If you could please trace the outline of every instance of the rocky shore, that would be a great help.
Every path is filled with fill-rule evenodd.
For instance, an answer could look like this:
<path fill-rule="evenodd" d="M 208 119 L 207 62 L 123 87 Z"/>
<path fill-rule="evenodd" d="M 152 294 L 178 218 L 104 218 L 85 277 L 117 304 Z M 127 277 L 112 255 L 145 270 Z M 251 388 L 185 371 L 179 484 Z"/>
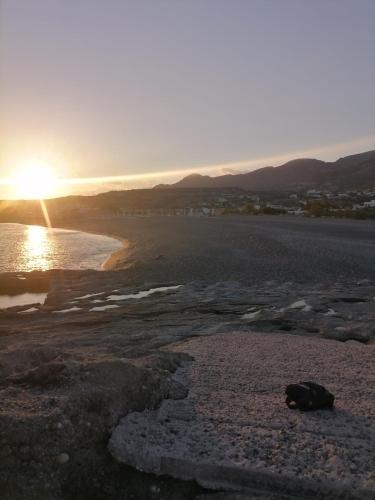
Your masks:
<path fill-rule="evenodd" d="M 331 433 L 331 423 L 319 412 L 314 415 L 314 429 L 303 428 L 302 416 L 289 417 L 283 402 L 282 385 L 311 373 L 322 382 L 331 383 L 341 401 L 338 406 L 339 418 L 345 420 L 349 434 L 353 422 L 362 419 L 359 435 L 367 425 L 368 436 L 373 435 L 375 400 L 365 387 L 371 384 L 371 354 L 375 344 L 375 285 L 366 262 L 373 235 L 368 233 L 328 279 L 301 279 L 276 279 L 287 275 L 294 257 L 272 269 L 274 258 L 270 255 L 266 275 L 272 279 L 252 279 L 262 270 L 256 269 L 241 280 L 217 279 L 220 262 L 211 256 L 211 268 L 198 279 L 194 260 L 182 251 L 179 264 L 174 258 L 183 239 L 182 233 L 177 234 L 175 246 L 168 248 L 164 240 L 147 246 L 147 236 L 139 230 L 138 239 L 131 239 L 127 254 L 133 266 L 115 271 L 53 271 L 20 275 L 7 274 L 0 277 L 1 290 L 11 285 L 17 291 L 48 291 L 47 302 L 0 311 L 0 479 L 2 498 L 15 500 L 47 498 L 53 500 L 84 498 L 187 499 L 300 498 L 293 490 L 280 487 L 284 477 L 307 481 L 308 472 L 303 461 L 287 471 L 283 468 L 293 433 L 290 418 L 306 435 Z M 237 386 L 219 397 L 223 411 L 244 402 L 243 416 L 251 420 L 251 402 L 259 384 L 269 403 L 261 403 L 264 434 L 255 433 L 250 443 L 252 466 L 259 474 L 249 489 L 238 482 L 216 485 L 219 490 L 236 489 L 237 493 L 204 490 L 210 483 L 181 482 L 176 478 L 197 479 L 194 475 L 174 474 L 175 480 L 137 472 L 132 466 L 140 464 L 123 458 L 107 445 L 124 425 L 124 417 L 162 410 L 164 406 L 201 404 L 195 400 L 196 386 L 207 391 L 211 386 L 209 365 L 243 350 L 243 357 L 232 366 L 238 370 Z M 270 457 L 256 454 L 262 440 L 270 433 L 280 410 L 280 433 L 285 427 L 289 437 L 279 443 L 284 452 L 279 454 L 268 443 Z M 259 352 L 268 346 L 273 351 L 277 345 L 286 349 L 281 365 Z M 353 480 L 343 485 L 346 498 L 356 498 L 353 486 L 358 485 L 358 469 L 346 472 Z M 315 371 L 311 371 L 320 352 L 339 371 Z M 335 443 L 331 443 L 333 464 L 331 480 L 349 462 L 337 457 Z M 244 254 L 229 264 L 235 274 L 250 265 Z M 363 360 L 361 375 L 350 371 L 345 379 L 342 374 Z M 371 465 L 364 448 L 355 447 L 358 458 Z M 361 388 L 356 399 L 347 399 L 352 385 Z M 370 475 L 361 482 L 363 490 L 371 488 L 373 480 Z M 281 481 L 258 482 L 264 472 Z M 315 498 L 316 490 L 305 487 L 306 498 Z M 314 356 L 305 365 L 303 355 L 314 349 Z M 361 248 L 363 252 L 362 263 L 356 263 L 354 257 Z M 350 273 L 343 272 L 348 261 L 353 262 Z M 308 467 L 319 472 L 317 464 L 307 463 Z M 142 436 L 138 425 L 139 439 L 148 441 L 148 435 Z M 353 272 L 357 266 L 363 266 L 363 272 Z M 299 444 L 295 443 L 293 453 L 299 453 Z M 232 352 L 224 342 L 234 343 Z M 253 369 L 243 372 L 246 362 Z M 353 407 L 345 408 L 346 401 L 350 401 Z M 258 357 L 252 350 L 258 344 Z M 138 251 L 141 240 L 146 246 Z"/>
<path fill-rule="evenodd" d="M 288 336 L 288 345 L 294 345 L 292 333 L 309 338 L 323 337 L 368 344 L 364 349 L 371 349 L 374 341 L 374 309 L 375 285 L 369 282 L 316 285 L 310 288 L 295 284 L 266 283 L 262 286 L 246 287 L 237 283 L 225 282 L 213 284 L 191 282 L 179 287 L 174 283 L 151 284 L 150 289 L 165 288 L 138 299 L 126 297 L 138 295 L 145 287 L 124 287 L 122 273 L 78 272 L 50 272 L 50 292 L 44 306 L 20 306 L 1 313 L 0 361 L 1 405 L 1 484 L 10 499 L 24 498 L 26 490 L 29 499 L 40 498 L 42 491 L 46 498 L 75 498 L 68 485 L 87 490 L 86 478 L 98 470 L 103 471 L 90 486 L 91 498 L 98 498 L 109 485 L 113 467 L 117 467 L 107 453 L 106 444 L 121 418 L 132 412 L 157 408 L 164 398 L 186 398 L 188 387 L 173 379 L 172 374 L 180 365 L 190 359 L 189 351 L 169 349 L 174 344 L 191 337 L 200 337 L 210 344 L 210 336 L 224 333 L 230 337 L 233 331 L 258 332 L 258 337 L 272 331 Z M 110 487 L 119 489 L 126 492 L 126 487 L 120 480 Z M 135 498 L 149 498 L 136 491 Z"/>

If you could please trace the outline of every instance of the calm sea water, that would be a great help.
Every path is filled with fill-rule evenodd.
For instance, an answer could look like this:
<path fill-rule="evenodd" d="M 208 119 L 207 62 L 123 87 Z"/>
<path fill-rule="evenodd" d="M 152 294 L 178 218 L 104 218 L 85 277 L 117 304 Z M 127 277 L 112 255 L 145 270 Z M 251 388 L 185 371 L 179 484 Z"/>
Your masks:
<path fill-rule="evenodd" d="M 46 270 L 54 268 L 67 269 L 100 269 L 102 264 L 110 254 L 122 247 L 118 240 L 103 236 L 61 229 L 48 229 L 43 227 L 0 223 L 0 272 L 11 271 L 21 271 Z"/>

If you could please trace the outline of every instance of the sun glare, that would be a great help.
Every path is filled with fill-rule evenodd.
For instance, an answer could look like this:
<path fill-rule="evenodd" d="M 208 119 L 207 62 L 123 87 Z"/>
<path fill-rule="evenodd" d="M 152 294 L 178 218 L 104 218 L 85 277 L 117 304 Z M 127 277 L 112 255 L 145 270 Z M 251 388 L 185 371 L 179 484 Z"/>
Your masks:
<path fill-rule="evenodd" d="M 50 166 L 35 163 L 31 163 L 24 166 L 17 171 L 13 177 L 13 184 L 16 197 L 24 199 L 43 199 L 51 197 L 55 195 L 57 191 L 57 177 L 54 171 Z"/>
<path fill-rule="evenodd" d="M 23 254 L 24 260 L 24 267 L 30 271 L 35 269 L 44 270 L 48 269 L 51 264 L 52 257 L 54 252 L 53 243 L 53 238 L 46 227 L 30 225 L 32 226 L 27 226 L 26 238 L 24 242 Z"/>

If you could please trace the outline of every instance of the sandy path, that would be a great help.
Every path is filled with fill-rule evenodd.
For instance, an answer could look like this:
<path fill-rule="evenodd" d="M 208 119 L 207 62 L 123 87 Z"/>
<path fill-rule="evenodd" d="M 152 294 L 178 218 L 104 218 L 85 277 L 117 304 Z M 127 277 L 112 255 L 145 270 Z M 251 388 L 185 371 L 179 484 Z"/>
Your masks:
<path fill-rule="evenodd" d="M 288 494 L 308 495 L 312 492 L 322 498 L 330 492 L 334 495 L 345 494 L 350 498 L 375 498 L 375 395 L 373 390 L 375 379 L 375 348 L 354 342 L 343 343 L 322 339 L 300 337 L 284 334 L 234 333 L 189 340 L 174 346 L 174 350 L 190 353 L 195 359 L 191 365 L 179 370 L 178 377 L 189 384 L 189 397 L 181 400 L 165 400 L 159 410 L 132 414 L 125 418 L 114 432 L 110 446 L 113 455 L 119 460 L 136 466 L 146 471 L 186 478 L 196 478 L 202 485 L 220 488 L 256 488 L 276 490 Z M 305 413 L 289 410 L 284 403 L 284 389 L 287 384 L 302 380 L 312 380 L 322 383 L 336 395 L 336 410 Z"/>

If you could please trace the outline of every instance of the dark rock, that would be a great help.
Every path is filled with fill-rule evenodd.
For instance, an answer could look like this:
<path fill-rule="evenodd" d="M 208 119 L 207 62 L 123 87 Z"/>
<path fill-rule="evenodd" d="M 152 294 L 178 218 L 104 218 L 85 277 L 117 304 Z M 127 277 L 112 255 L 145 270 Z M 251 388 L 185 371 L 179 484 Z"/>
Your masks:
<path fill-rule="evenodd" d="M 354 303 L 366 302 L 366 299 L 361 297 L 347 296 L 343 296 L 345 297 L 338 297 L 334 300 L 335 302 Z"/>
<path fill-rule="evenodd" d="M 164 391 L 165 391 L 165 398 L 168 399 L 176 399 L 174 400 L 182 399 L 186 398 L 188 394 L 188 388 L 184 385 L 176 380 L 172 378 L 166 380 Z"/>
<path fill-rule="evenodd" d="M 61 362 L 51 362 L 39 366 L 24 373 L 8 378 L 7 381 L 11 383 L 20 384 L 24 383 L 32 385 L 37 385 L 44 386 L 57 383 L 61 377 L 61 372 L 65 369 L 66 365 Z"/>
<path fill-rule="evenodd" d="M 366 343 L 372 338 L 374 337 L 375 332 L 373 328 L 368 325 L 364 324 L 349 324 L 344 326 L 339 326 L 330 331 L 325 333 L 325 337 L 341 341 L 355 340 L 359 342 Z"/>
<path fill-rule="evenodd" d="M 10 377 L 17 377 L 18 375 L 25 374 L 46 363 L 50 363 L 58 358 L 59 352 L 55 347 L 33 347 L 26 345 L 23 347 L 3 352 L 0 361 L 0 379 Z"/>

